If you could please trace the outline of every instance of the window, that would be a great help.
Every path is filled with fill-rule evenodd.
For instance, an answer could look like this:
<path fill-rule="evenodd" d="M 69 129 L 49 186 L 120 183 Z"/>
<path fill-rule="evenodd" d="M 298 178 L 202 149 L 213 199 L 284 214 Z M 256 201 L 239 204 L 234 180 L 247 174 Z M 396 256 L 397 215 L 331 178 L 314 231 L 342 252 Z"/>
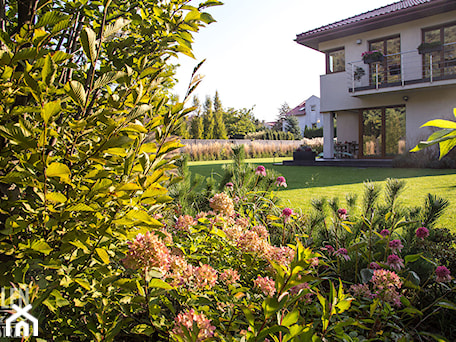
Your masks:
<path fill-rule="evenodd" d="M 377 80 L 379 85 L 400 82 L 401 78 L 401 57 L 400 36 L 396 36 L 392 37 L 384 38 L 369 42 L 369 51 L 377 50 L 381 52 L 385 57 L 383 61 L 377 65 L 370 64 L 371 84 L 376 84 Z"/>
<path fill-rule="evenodd" d="M 429 78 L 431 74 L 431 68 L 432 70 L 432 76 L 436 78 L 448 76 L 451 77 L 456 77 L 456 22 L 438 27 L 423 29 L 423 42 L 428 43 L 439 42 L 443 45 L 441 49 L 437 51 L 430 52 L 423 54 L 423 75 L 425 78 Z"/>
<path fill-rule="evenodd" d="M 339 48 L 341 49 L 332 50 L 327 52 L 326 55 L 326 72 L 327 74 L 345 71 L 345 53 L 344 48 Z"/>
<path fill-rule="evenodd" d="M 316 105 L 311 105 L 311 111 L 315 111 L 316 109 Z"/>

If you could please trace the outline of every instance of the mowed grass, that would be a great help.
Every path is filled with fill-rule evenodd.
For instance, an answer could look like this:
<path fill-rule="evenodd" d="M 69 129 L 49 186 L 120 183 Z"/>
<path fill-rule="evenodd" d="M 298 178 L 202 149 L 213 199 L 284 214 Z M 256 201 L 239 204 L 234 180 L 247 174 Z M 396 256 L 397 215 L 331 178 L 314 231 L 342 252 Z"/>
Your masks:
<path fill-rule="evenodd" d="M 456 170 L 412 169 L 386 168 L 363 168 L 290 166 L 273 165 L 273 161 L 278 162 L 287 158 L 248 159 L 247 162 L 264 165 L 268 169 L 273 169 L 285 177 L 289 188 L 279 190 L 277 194 L 282 200 L 282 204 L 305 213 L 310 210 L 310 202 L 312 198 L 321 197 L 333 198 L 338 196 L 341 206 L 345 206 L 345 196 L 350 193 L 358 194 L 358 206 L 362 205 L 363 181 L 371 181 L 383 187 L 387 178 L 397 178 L 406 180 L 406 187 L 399 197 L 400 202 L 409 206 L 423 205 L 428 192 L 450 200 L 450 205 L 444 215 L 438 222 L 438 226 L 448 228 L 456 232 Z M 223 173 L 222 166 L 230 161 L 210 161 L 208 162 L 189 162 L 189 168 L 192 173 L 197 173 L 207 177 L 211 175 L 216 178 Z"/>

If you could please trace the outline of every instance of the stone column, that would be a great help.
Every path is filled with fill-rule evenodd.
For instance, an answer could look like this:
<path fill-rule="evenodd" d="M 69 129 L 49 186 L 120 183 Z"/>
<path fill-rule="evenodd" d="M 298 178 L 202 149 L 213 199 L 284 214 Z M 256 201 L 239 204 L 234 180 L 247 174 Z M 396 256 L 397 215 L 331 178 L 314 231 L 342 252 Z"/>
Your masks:
<path fill-rule="evenodd" d="M 323 157 L 326 159 L 333 159 L 334 157 L 334 115 L 333 111 L 328 113 L 322 113 L 323 119 L 323 136 L 324 140 L 323 151 Z"/>

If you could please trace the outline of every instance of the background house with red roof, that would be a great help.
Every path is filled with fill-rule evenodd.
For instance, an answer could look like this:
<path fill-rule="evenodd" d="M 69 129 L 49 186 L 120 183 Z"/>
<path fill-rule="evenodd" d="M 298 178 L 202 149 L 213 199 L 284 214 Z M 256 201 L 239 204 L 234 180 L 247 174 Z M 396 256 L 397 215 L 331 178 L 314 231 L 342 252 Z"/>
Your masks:
<path fill-rule="evenodd" d="M 324 135 L 324 158 L 334 158 L 334 117 L 337 121 L 338 141 L 357 144 L 359 148 L 357 157 L 387 159 L 406 152 L 421 140 L 428 137 L 431 132 L 431 128 L 419 128 L 427 121 L 438 118 L 453 119 L 453 110 L 456 106 L 456 0 L 404 0 L 327 25 L 297 35 L 296 42 L 326 54 L 326 74 L 320 77 L 320 96 Z"/>
<path fill-rule="evenodd" d="M 320 113 L 320 98 L 313 95 L 307 99 L 284 115 L 286 116 L 294 116 L 297 118 L 301 132 L 304 136 L 304 131 L 306 127 L 311 128 L 319 128 L 323 126 L 323 119 Z M 286 120 L 283 123 L 283 130 L 286 131 Z"/>

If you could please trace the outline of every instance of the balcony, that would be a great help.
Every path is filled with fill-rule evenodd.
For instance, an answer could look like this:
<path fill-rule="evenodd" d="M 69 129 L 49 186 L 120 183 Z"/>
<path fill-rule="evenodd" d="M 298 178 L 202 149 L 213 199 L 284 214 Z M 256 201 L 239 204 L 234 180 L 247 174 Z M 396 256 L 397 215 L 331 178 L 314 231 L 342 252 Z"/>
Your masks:
<path fill-rule="evenodd" d="M 437 86 L 452 85 L 456 84 L 456 43 L 444 44 L 441 50 L 423 54 L 419 54 L 417 50 L 410 51 L 384 56 L 383 61 L 369 64 L 365 64 L 362 60 L 348 63 L 348 69 L 346 72 L 349 93 L 353 96 L 370 95 L 370 94 L 381 93 Z"/>

